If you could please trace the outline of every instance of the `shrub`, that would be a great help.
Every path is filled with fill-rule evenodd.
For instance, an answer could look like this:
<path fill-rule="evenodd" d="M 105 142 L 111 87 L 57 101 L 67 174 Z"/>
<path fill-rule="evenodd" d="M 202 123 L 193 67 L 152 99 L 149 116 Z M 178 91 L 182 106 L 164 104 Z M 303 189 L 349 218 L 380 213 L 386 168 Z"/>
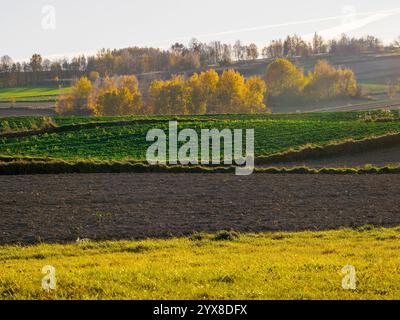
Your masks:
<path fill-rule="evenodd" d="M 233 241 L 239 238 L 239 233 L 238 233 L 234 231 L 223 231 L 225 230 L 217 232 L 213 238 L 214 241 Z"/>
<path fill-rule="evenodd" d="M 370 224 L 366 224 L 368 225 L 359 226 L 354 229 L 358 231 L 360 232 L 362 232 L 373 231 L 375 228 L 375 226 Z"/>
<path fill-rule="evenodd" d="M 190 240 L 193 241 L 198 241 L 205 240 L 207 238 L 207 234 L 203 232 L 197 232 L 193 233 L 190 237 Z"/>

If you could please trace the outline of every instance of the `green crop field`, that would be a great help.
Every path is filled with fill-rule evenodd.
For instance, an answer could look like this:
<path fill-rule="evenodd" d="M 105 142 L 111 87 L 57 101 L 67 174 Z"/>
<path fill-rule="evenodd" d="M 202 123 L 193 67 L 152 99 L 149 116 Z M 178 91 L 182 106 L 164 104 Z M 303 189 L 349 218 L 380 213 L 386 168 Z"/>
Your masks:
<path fill-rule="evenodd" d="M 25 102 L 48 101 L 55 101 L 56 97 L 60 94 L 68 92 L 71 88 L 47 87 L 23 87 L 19 88 L 0 88 L 0 102 L 11 102 L 15 99 L 15 102 Z"/>
<path fill-rule="evenodd" d="M 282 115 L 250 115 L 179 117 L 179 129 L 192 128 L 198 131 L 202 129 L 255 129 L 255 148 L 256 156 L 263 156 L 285 151 L 292 148 L 298 148 L 308 144 L 321 145 L 350 138 L 355 140 L 392 133 L 400 133 L 400 123 L 395 121 L 389 122 L 367 122 L 359 120 L 366 114 L 361 112 L 349 113 L 300 114 Z M 172 118 L 165 117 L 153 117 L 154 123 L 140 123 L 125 125 L 106 126 L 102 127 L 100 123 L 136 119 L 140 118 L 107 118 L 82 117 L 78 118 L 52 118 L 53 125 L 61 127 L 67 125 L 98 122 L 98 127 L 81 127 L 69 131 L 15 138 L 0 138 L 0 155 L 9 156 L 43 157 L 56 159 L 73 160 L 83 159 L 92 160 L 145 160 L 146 152 L 151 143 L 146 141 L 146 134 L 150 129 L 159 128 L 168 132 L 168 123 L 164 121 Z M 44 118 L 11 118 L 0 121 L 1 127 L 13 128 L 13 131 L 26 130 L 34 123 L 39 129 Z M 199 118 L 207 121 L 199 122 Z"/>
<path fill-rule="evenodd" d="M 387 229 L 360 228 L 323 232 L 273 233 L 240 235 L 229 233 L 206 235 L 199 234 L 190 238 L 163 240 L 149 240 L 133 242 L 87 242 L 67 245 L 9 246 L 0 246 L 0 299 L 398 299 L 400 294 L 400 257 L 398 253 L 400 232 L 399 228 Z M 41 286 L 43 275 L 40 270 L 47 265 L 55 267 L 56 287 L 54 291 L 44 291 Z M 356 268 L 356 290 L 345 290 L 342 285 L 344 274 L 341 269 L 348 264 Z"/>

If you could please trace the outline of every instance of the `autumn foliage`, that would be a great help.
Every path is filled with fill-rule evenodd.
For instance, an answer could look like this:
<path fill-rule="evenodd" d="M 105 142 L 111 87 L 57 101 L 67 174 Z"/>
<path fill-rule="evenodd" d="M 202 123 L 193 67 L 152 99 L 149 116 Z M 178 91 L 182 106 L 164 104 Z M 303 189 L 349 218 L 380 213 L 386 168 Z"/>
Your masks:
<path fill-rule="evenodd" d="M 71 92 L 65 95 L 61 95 L 58 99 L 55 106 L 57 114 L 68 115 L 86 115 L 90 114 L 90 110 L 88 108 L 88 100 L 90 95 L 92 91 L 92 82 L 86 77 L 81 77 L 75 84 L 72 88 Z"/>
<path fill-rule="evenodd" d="M 355 76 L 352 70 L 345 68 L 344 69 L 340 68 L 336 69 L 325 60 L 319 60 L 314 69 L 310 74 L 307 80 L 307 84 L 304 91 L 305 95 L 315 100 L 321 100 L 339 97 L 355 96 L 357 91 L 357 83 L 355 79 Z"/>
<path fill-rule="evenodd" d="M 312 71 L 306 76 L 303 70 L 295 65 L 287 59 L 278 58 L 268 66 L 266 74 L 266 80 L 268 84 L 269 92 L 269 96 L 272 101 L 276 105 L 298 102 L 311 101 L 318 101 L 343 97 L 353 97 L 357 95 L 358 88 L 356 79 L 353 71 L 347 68 L 336 68 L 325 60 L 319 60 Z"/>
<path fill-rule="evenodd" d="M 56 107 L 58 113 L 66 115 L 80 115 L 93 114 L 101 116 L 136 115 L 156 114 L 161 115 L 192 115 L 242 113 L 260 113 L 268 111 L 266 104 L 267 99 L 269 105 L 276 107 L 286 104 L 293 104 L 306 101 L 318 101 L 342 97 L 353 97 L 357 95 L 358 89 L 354 73 L 348 68 L 336 68 L 324 60 L 318 61 L 314 69 L 306 75 L 303 70 L 285 58 L 278 58 L 267 67 L 265 79 L 255 76 L 246 79 L 243 75 L 232 69 L 224 71 L 220 76 L 214 69 L 199 73 L 195 73 L 189 78 L 177 75 L 167 80 L 154 80 L 149 86 L 144 99 L 139 88 L 139 82 L 135 76 L 107 77 L 103 78 L 93 75 L 90 80 L 84 76 L 76 82 L 70 93 L 59 98 Z"/>
<path fill-rule="evenodd" d="M 100 116 L 129 115 L 140 114 L 142 106 L 142 100 L 138 82 L 136 76 L 124 76 L 101 79 L 96 79 L 93 83 L 86 77 L 80 78 L 73 87 L 70 94 L 61 96 L 56 103 L 56 109 L 57 113 L 65 115 L 79 115 L 94 114 Z"/>
<path fill-rule="evenodd" d="M 176 115 L 222 113 L 254 113 L 267 111 L 267 107 L 264 103 L 265 94 L 268 88 L 265 83 L 260 77 L 252 77 L 246 80 L 241 74 L 233 70 L 224 71 L 220 77 L 215 70 L 209 70 L 200 74 L 196 73 L 187 80 L 180 76 L 175 76 L 171 79 L 166 81 L 160 80 L 153 81 L 149 90 L 150 103 L 153 107 L 155 114 L 172 115 Z"/>

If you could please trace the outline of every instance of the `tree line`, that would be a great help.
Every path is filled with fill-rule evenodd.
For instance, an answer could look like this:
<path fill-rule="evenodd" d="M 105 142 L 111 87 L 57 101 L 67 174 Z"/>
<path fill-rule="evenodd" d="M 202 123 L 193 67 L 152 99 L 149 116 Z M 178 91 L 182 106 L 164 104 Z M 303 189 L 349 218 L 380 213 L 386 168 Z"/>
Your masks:
<path fill-rule="evenodd" d="M 115 75 L 125 75 L 155 72 L 175 72 L 213 66 L 229 66 L 235 61 L 255 60 L 261 56 L 265 58 L 282 58 L 305 57 L 323 54 L 353 54 L 367 52 L 379 52 L 400 47 L 400 39 L 395 40 L 391 45 L 385 47 L 378 38 L 371 36 L 360 38 L 351 38 L 343 34 L 339 40 L 325 40 L 316 33 L 311 41 L 306 41 L 297 35 L 289 36 L 285 39 L 280 39 L 272 41 L 263 48 L 259 48 L 253 43 L 246 45 L 238 41 L 234 45 L 226 44 L 216 41 L 204 43 L 193 38 L 187 46 L 180 43 L 174 43 L 168 51 L 155 48 L 145 48 L 135 47 L 120 49 L 102 49 L 96 55 L 86 57 L 82 55 L 69 59 L 61 59 L 52 61 L 45 59 L 39 54 L 34 54 L 28 62 L 15 62 L 8 56 L 0 57 L 0 87 L 28 86 L 47 83 L 62 84 L 64 79 L 70 80 L 85 76 L 89 77 L 93 73 L 98 73 L 100 77 L 111 77 Z"/>
<path fill-rule="evenodd" d="M 91 79 L 85 76 L 80 78 L 74 85 L 70 93 L 60 96 L 56 104 L 56 110 L 59 114 L 72 115 L 122 116 L 131 115 L 189 115 L 247 113 L 261 113 L 270 111 L 270 107 L 278 107 L 283 104 L 305 101 L 318 101 L 340 97 L 355 97 L 360 92 L 353 72 L 349 69 L 335 68 L 325 60 L 319 60 L 313 70 L 306 75 L 303 70 L 284 58 L 277 58 L 267 67 L 264 78 L 255 76 L 246 79 L 243 75 L 232 69 L 226 70 L 220 75 L 213 69 L 199 73 L 194 73 L 191 77 L 175 76 L 167 80 L 153 80 L 144 96 L 139 87 L 139 82 L 134 75 L 117 76 Z"/>

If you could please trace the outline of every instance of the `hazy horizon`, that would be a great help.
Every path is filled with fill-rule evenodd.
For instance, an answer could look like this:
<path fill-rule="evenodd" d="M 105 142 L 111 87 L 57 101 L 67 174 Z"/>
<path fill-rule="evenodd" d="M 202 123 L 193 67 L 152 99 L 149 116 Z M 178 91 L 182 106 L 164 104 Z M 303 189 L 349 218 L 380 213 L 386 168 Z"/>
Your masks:
<path fill-rule="evenodd" d="M 0 56 L 8 55 L 17 61 L 28 59 L 33 53 L 39 53 L 48 58 L 55 58 L 80 54 L 93 54 L 102 48 L 122 48 L 132 46 L 148 46 L 166 49 L 174 42 L 188 43 L 190 39 L 194 37 L 204 42 L 215 40 L 232 43 L 239 39 L 245 43 L 255 42 L 259 47 L 264 46 L 274 39 L 283 38 L 291 34 L 297 34 L 308 39 L 316 32 L 327 38 L 336 38 L 343 32 L 351 36 L 360 37 L 369 34 L 376 36 L 387 43 L 400 35 L 400 5 L 393 0 L 371 1 L 367 3 L 361 0 L 339 0 L 335 3 L 324 3 L 314 0 L 299 2 L 287 0 L 278 2 L 255 0 L 249 0 L 244 4 L 236 0 L 204 1 L 200 2 L 177 0 L 160 1 L 150 0 L 145 2 L 116 0 L 111 3 L 104 0 L 71 1 L 65 2 L 59 0 L 35 1 L 21 0 L 16 3 L 5 3 L 0 14 L 0 27 L 6 31 L 2 36 L 3 45 L 0 51 Z"/>

